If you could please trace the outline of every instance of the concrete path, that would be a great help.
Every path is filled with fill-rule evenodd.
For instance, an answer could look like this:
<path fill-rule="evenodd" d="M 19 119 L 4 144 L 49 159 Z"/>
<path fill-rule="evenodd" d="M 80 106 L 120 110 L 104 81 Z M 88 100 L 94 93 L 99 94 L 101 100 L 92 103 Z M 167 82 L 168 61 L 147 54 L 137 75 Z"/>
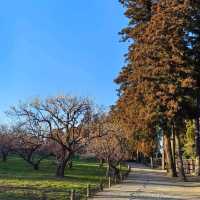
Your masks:
<path fill-rule="evenodd" d="M 105 189 L 105 191 L 99 193 L 94 197 L 90 200 L 160 200 L 158 199 L 165 200 L 200 200 L 200 180 L 190 180 L 187 182 L 182 182 L 177 178 L 173 179 L 166 176 L 166 173 L 162 171 L 149 169 L 139 165 L 134 165 L 130 174 L 127 180 L 125 180 L 122 184 L 116 185 L 109 189 Z"/>

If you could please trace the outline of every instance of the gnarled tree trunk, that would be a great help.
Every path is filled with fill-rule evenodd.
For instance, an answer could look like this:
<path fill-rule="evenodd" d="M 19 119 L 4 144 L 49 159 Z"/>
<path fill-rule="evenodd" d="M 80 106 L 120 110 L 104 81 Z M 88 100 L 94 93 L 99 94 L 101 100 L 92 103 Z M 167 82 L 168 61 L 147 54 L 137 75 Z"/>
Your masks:
<path fill-rule="evenodd" d="M 56 177 L 60 178 L 64 178 L 65 169 L 67 164 L 68 160 L 61 160 L 63 161 L 59 161 L 57 164 L 56 173 Z"/>
<path fill-rule="evenodd" d="M 111 164 L 111 168 L 113 172 L 114 179 L 118 182 L 120 179 L 121 178 L 120 173 L 120 169 L 118 169 L 115 165 Z"/>
<path fill-rule="evenodd" d="M 56 176 L 56 177 L 60 178 L 64 178 L 65 168 L 66 170 L 67 165 L 70 162 L 73 155 L 73 152 L 69 152 L 65 150 L 67 149 L 62 149 L 62 153 L 61 158 L 60 156 L 57 160 Z"/>

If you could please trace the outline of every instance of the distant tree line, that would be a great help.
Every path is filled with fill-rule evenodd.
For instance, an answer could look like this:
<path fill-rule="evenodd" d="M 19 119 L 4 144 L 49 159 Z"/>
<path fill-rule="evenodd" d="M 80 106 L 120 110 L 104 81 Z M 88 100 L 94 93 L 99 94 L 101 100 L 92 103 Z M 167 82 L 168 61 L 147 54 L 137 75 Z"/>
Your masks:
<path fill-rule="evenodd" d="M 129 158 L 128 141 L 122 128 L 116 116 L 111 116 L 111 113 L 103 111 L 87 98 L 82 98 L 66 95 L 64 96 L 57 96 L 43 100 L 37 98 L 27 103 L 20 103 L 16 106 L 13 106 L 7 113 L 12 121 L 12 125 L 2 125 L 0 128 L 0 153 L 4 162 L 6 162 L 8 155 L 15 153 L 32 166 L 34 170 L 39 170 L 40 164 L 43 160 L 50 156 L 55 158 L 56 169 L 55 176 L 62 178 L 67 167 L 72 167 L 72 160 L 75 155 L 87 154 L 95 157 L 103 163 L 107 163 L 108 167 L 106 175 L 108 176 L 112 175 L 120 179 L 120 172 L 118 165 L 125 160 Z"/>

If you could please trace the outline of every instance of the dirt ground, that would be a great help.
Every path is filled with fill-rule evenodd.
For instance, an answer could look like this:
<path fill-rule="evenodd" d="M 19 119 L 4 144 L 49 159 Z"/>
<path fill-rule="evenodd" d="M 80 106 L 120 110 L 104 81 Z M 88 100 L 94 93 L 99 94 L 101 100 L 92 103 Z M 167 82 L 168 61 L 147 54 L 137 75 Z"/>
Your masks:
<path fill-rule="evenodd" d="M 160 170 L 156 170 L 147 168 L 143 166 L 133 164 L 131 172 L 127 180 L 125 180 L 122 184 L 116 185 L 109 189 L 106 189 L 102 192 L 98 193 L 95 197 L 91 198 L 91 200 L 160 200 L 158 199 L 165 200 L 200 200 L 200 179 L 188 177 L 188 182 L 183 182 L 178 178 L 173 178 L 167 177 L 165 172 Z"/>

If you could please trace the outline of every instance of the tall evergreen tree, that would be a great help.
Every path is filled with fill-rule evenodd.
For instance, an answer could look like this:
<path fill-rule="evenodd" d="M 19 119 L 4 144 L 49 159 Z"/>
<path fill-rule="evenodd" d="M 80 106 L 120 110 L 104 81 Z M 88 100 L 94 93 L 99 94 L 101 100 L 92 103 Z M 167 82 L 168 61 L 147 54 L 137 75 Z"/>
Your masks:
<path fill-rule="evenodd" d="M 168 0 L 161 0 L 157 1 L 136 1 L 141 3 L 139 7 L 135 1 L 126 1 L 128 17 L 132 19 L 128 28 L 124 29 L 127 37 L 133 39 L 133 44 L 129 47 L 129 51 L 127 56 L 128 64 L 122 71 L 116 81 L 120 86 L 120 95 L 117 104 L 118 108 L 124 113 L 125 119 L 135 130 L 145 129 L 146 132 L 156 125 L 159 125 L 163 130 L 165 138 L 168 170 L 171 176 L 176 176 L 175 164 L 173 159 L 170 138 L 171 135 L 170 130 L 172 125 L 177 127 L 182 119 L 187 117 L 190 104 L 190 97 L 195 83 L 193 73 L 194 69 L 187 57 L 186 52 L 188 48 L 188 44 L 185 40 L 185 31 L 188 15 L 188 1 Z M 145 9 L 150 8 L 146 18 L 143 18 L 143 10 L 147 10 Z M 133 14 L 135 9 L 141 10 L 135 14 L 138 14 L 135 23 L 135 15 Z M 180 153 L 178 159 L 182 159 Z M 132 6 L 132 12 L 130 11 Z"/>
<path fill-rule="evenodd" d="M 195 74 L 196 82 L 195 92 L 193 93 L 194 99 L 194 112 L 195 110 L 193 117 L 191 117 L 195 119 L 195 127 L 196 125 L 195 134 L 195 143 L 196 165 L 196 175 L 200 175 L 200 4 L 199 0 L 190 0 L 188 8 L 189 12 L 189 13 L 187 25 L 186 31 L 187 29 L 187 34 L 185 40 L 187 41 L 188 45 L 188 53 L 187 55 L 194 66 L 194 70 Z"/>
<path fill-rule="evenodd" d="M 120 85 L 119 94 L 120 95 L 122 95 L 124 91 L 125 91 L 129 84 L 129 76 L 132 72 L 133 68 L 132 67 L 132 60 L 131 62 L 132 53 L 135 49 L 135 45 L 139 42 L 137 39 L 139 35 L 142 35 L 145 29 L 145 27 L 149 21 L 151 17 L 152 11 L 151 6 L 152 8 L 152 0 L 119 0 L 126 9 L 125 16 L 129 19 L 129 23 L 128 27 L 124 28 L 121 32 L 122 37 L 124 41 L 129 40 L 133 41 L 129 47 L 129 52 L 126 56 L 126 59 L 128 63 L 125 67 L 122 68 L 122 70 L 119 75 L 116 79 L 115 82 Z"/>

